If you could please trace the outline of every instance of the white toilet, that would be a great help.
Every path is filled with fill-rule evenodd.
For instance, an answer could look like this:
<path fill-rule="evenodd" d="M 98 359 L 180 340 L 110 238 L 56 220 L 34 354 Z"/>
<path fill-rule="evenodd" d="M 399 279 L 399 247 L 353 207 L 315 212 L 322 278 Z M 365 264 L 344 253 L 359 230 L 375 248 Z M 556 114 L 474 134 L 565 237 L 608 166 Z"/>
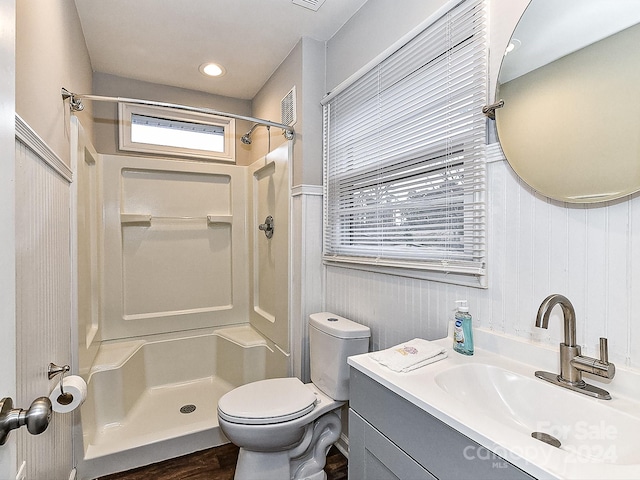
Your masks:
<path fill-rule="evenodd" d="M 312 384 L 304 384 L 297 378 L 274 378 L 250 383 L 239 387 L 221 397 L 218 403 L 218 413 L 219 425 L 226 436 L 240 448 L 234 480 L 282 480 L 295 479 L 322 480 L 327 478 L 324 469 L 327 451 L 339 438 L 341 431 L 341 420 L 335 412 L 348 400 L 349 386 L 348 356 L 368 352 L 370 328 L 333 314 L 324 312 L 310 315 L 309 324 L 310 364 Z"/>

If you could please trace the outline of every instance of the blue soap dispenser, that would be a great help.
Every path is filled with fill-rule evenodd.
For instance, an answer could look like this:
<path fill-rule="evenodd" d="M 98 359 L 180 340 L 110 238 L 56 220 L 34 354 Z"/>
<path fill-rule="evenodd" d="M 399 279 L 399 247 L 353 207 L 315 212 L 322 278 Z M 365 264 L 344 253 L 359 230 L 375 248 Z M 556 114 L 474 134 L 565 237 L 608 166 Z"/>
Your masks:
<path fill-rule="evenodd" d="M 456 300 L 457 308 L 455 315 L 453 348 L 457 352 L 466 355 L 473 355 L 474 351 L 474 347 L 472 327 L 472 320 L 466 300 Z"/>

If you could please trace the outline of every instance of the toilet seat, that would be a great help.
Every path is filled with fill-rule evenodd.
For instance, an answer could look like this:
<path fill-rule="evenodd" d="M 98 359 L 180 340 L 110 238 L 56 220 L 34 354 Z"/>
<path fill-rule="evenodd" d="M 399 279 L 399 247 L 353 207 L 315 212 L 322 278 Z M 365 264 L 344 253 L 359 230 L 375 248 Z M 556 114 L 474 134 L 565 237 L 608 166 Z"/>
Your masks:
<path fill-rule="evenodd" d="M 218 410 L 219 416 L 228 422 L 251 425 L 264 425 L 285 422 L 296 419 L 312 411 L 316 403 L 316 394 L 297 378 L 291 378 L 277 378 L 258 381 L 243 385 L 222 396 L 218 402 Z"/>

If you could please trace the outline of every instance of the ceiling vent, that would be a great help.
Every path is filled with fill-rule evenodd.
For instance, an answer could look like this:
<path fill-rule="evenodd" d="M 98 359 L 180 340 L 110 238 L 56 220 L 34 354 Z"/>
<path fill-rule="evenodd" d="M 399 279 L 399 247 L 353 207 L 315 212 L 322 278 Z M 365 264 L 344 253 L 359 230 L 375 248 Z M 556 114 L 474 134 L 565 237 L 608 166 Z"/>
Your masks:
<path fill-rule="evenodd" d="M 281 123 L 285 125 L 291 126 L 296 123 L 296 90 L 295 85 L 285 96 L 281 101 Z"/>
<path fill-rule="evenodd" d="M 326 0 L 292 0 L 292 3 L 299 6 L 315 11 L 317 11 L 322 5 L 325 1 Z"/>

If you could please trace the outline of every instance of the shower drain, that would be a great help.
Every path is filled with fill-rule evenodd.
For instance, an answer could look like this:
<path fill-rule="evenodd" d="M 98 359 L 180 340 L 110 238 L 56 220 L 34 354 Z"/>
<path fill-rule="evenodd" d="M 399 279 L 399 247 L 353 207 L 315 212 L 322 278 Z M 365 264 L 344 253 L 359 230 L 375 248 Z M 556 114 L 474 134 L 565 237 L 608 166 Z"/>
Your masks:
<path fill-rule="evenodd" d="M 184 414 L 189 414 L 195 411 L 196 410 L 196 406 L 192 404 L 189 404 L 185 405 L 180 408 L 180 412 Z"/>

